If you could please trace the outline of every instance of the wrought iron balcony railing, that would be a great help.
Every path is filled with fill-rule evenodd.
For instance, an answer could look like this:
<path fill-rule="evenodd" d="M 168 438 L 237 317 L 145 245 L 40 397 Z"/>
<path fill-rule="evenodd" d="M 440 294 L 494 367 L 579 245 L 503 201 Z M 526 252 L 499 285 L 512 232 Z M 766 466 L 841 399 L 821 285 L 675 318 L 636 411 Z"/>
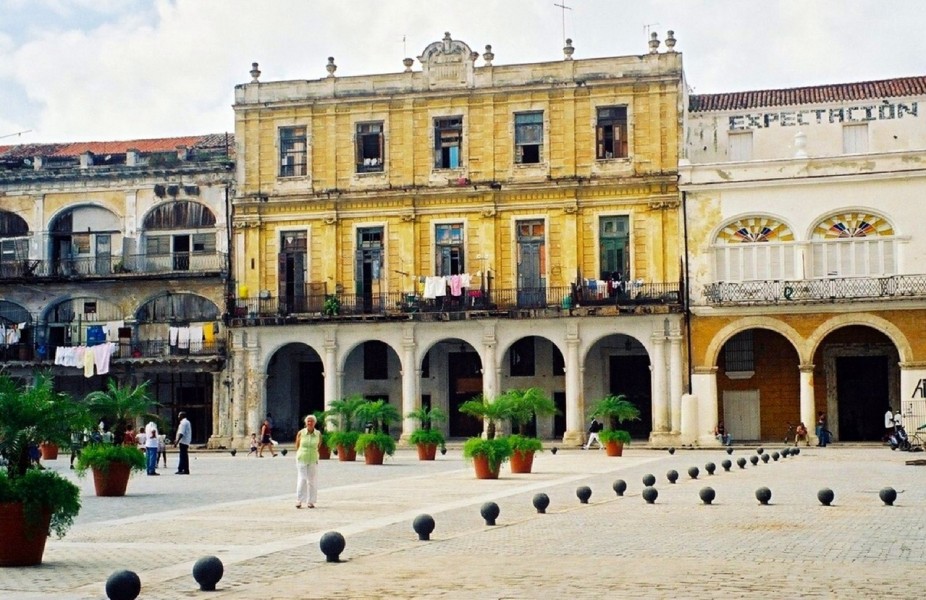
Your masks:
<path fill-rule="evenodd" d="M 0 262 L 0 280 L 45 278 L 50 279 L 73 279 L 127 277 L 140 277 L 163 274 L 176 275 L 180 274 L 227 273 L 227 255 L 223 253 L 194 253 L 176 253 L 168 255 L 144 255 L 84 257 L 46 260 L 21 260 Z"/>
<path fill-rule="evenodd" d="M 182 345 L 170 345 L 168 340 L 140 340 L 129 343 L 125 342 L 119 342 L 110 359 L 188 357 L 225 356 L 226 340 L 216 340 L 212 342 L 193 342 Z M 23 362 L 36 362 L 48 364 L 54 363 L 58 345 L 25 342 L 6 345 L 0 343 L 0 364 L 14 361 Z"/>
<path fill-rule="evenodd" d="M 412 292 L 396 292 L 369 294 L 299 295 L 283 298 L 239 298 L 230 301 L 232 325 L 263 325 L 267 319 L 275 320 L 351 319 L 358 317 L 373 317 L 427 320 L 435 313 L 466 316 L 466 313 L 480 313 L 519 318 L 518 311 L 543 309 L 549 312 L 549 316 L 570 316 L 570 309 L 586 306 L 612 306 L 617 307 L 659 304 L 680 305 L 679 287 L 677 283 L 639 284 L 602 293 L 595 289 L 575 285 L 528 288 L 480 290 L 470 289 L 457 296 L 449 295 L 427 298 Z"/>
<path fill-rule="evenodd" d="M 715 282 L 705 286 L 704 294 L 707 303 L 717 305 L 750 305 L 803 304 L 860 300 L 898 299 L 914 297 L 926 297 L 926 275 L 895 275 L 882 277 L 857 277 L 793 280 L 730 282 Z"/>

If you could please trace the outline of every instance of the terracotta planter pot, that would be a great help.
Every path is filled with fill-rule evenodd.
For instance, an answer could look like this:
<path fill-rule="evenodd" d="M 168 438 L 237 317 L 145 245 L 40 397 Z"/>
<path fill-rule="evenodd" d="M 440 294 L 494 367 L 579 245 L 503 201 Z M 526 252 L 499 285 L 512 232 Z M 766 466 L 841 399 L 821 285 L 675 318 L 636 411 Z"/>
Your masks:
<path fill-rule="evenodd" d="M 371 444 L 364 449 L 364 457 L 366 465 L 383 465 L 385 455 L 384 451 L 377 446 Z"/>
<path fill-rule="evenodd" d="M 613 441 L 605 443 L 605 448 L 607 456 L 619 457 L 622 456 L 623 443 L 618 441 Z"/>
<path fill-rule="evenodd" d="M 56 460 L 58 456 L 59 450 L 59 446 L 56 444 L 47 442 L 40 444 L 40 449 L 43 460 Z"/>
<path fill-rule="evenodd" d="M 534 455 L 534 451 L 520 452 L 522 451 L 515 450 L 510 459 L 511 469 L 512 473 L 531 473 Z"/>
<path fill-rule="evenodd" d="M 488 458 L 483 455 L 478 455 L 473 457 L 473 462 L 475 469 L 476 479 L 498 479 L 499 473 L 499 469 L 492 471 L 489 466 Z"/>
<path fill-rule="evenodd" d="M 338 453 L 338 457 L 339 461 L 344 462 L 352 462 L 356 460 L 356 450 L 352 447 L 346 447 L 342 445 L 337 446 Z"/>
<path fill-rule="evenodd" d="M 420 461 L 435 460 L 437 449 L 437 444 L 431 444 L 420 443 L 416 444 L 417 448 L 418 458 Z"/>
<path fill-rule="evenodd" d="M 92 469 L 93 474 L 95 491 L 97 496 L 106 497 L 120 497 L 125 495 L 129 478 L 132 470 L 128 464 L 119 462 L 114 462 L 110 464 L 108 471 L 104 472 L 95 468 Z"/>
<path fill-rule="evenodd" d="M 23 504 L 16 502 L 0 503 L 0 567 L 10 567 L 29 566 L 41 564 L 48 534 L 51 515 L 50 511 L 43 511 L 39 518 L 39 522 L 31 526 L 26 523 Z"/>
<path fill-rule="evenodd" d="M 320 443 L 318 448 L 319 456 L 319 460 L 326 460 L 330 459 L 331 455 L 331 449 L 324 443 Z"/>

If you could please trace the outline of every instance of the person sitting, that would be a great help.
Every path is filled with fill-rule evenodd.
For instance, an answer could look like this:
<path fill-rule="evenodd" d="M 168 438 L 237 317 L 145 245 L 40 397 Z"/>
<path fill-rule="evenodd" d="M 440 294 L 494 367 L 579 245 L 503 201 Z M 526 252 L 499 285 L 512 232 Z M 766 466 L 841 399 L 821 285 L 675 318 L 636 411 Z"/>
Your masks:
<path fill-rule="evenodd" d="M 794 443 L 797 447 L 801 441 L 804 441 L 806 446 L 809 446 L 809 441 L 807 428 L 803 422 L 800 422 L 795 431 L 795 436 Z"/>
<path fill-rule="evenodd" d="M 714 434 L 716 439 L 724 445 L 728 446 L 732 445 L 732 436 L 725 429 L 722 419 L 715 428 Z"/>

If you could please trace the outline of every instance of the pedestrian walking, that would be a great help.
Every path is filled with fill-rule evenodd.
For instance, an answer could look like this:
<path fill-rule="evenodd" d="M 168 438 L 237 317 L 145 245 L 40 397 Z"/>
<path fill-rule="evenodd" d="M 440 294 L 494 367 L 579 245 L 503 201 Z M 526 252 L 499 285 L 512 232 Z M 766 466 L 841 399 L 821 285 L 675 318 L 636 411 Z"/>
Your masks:
<path fill-rule="evenodd" d="M 158 431 L 157 426 L 153 421 L 148 423 L 145 429 L 146 435 L 145 449 L 146 453 L 146 457 L 147 475 L 152 476 L 157 476 L 160 474 L 156 472 L 158 456 Z"/>
<path fill-rule="evenodd" d="M 317 499 L 317 473 L 319 458 L 318 448 L 321 440 L 321 432 L 315 429 L 316 417 L 308 414 L 304 419 L 305 427 L 297 433 L 295 440 L 297 471 L 296 499 L 297 501 L 296 508 L 301 509 L 304 503 L 308 508 L 315 508 L 315 503 Z"/>
<path fill-rule="evenodd" d="M 265 447 L 269 447 L 271 453 L 275 458 L 276 454 L 273 448 L 272 431 L 272 426 L 270 423 L 269 419 L 265 419 L 261 427 L 260 436 L 260 442 L 258 454 L 258 457 L 262 457 Z"/>
<path fill-rule="evenodd" d="M 589 449 L 594 441 L 598 444 L 600 450 L 603 446 L 599 438 L 599 432 L 603 429 L 603 425 L 597 419 L 593 418 L 589 426 L 588 431 L 589 437 L 583 449 Z"/>
<path fill-rule="evenodd" d="M 884 415 L 884 424 L 885 432 L 883 437 L 882 442 L 888 442 L 891 436 L 895 430 L 895 424 L 894 415 L 892 410 L 889 405 L 886 412 Z"/>
<path fill-rule="evenodd" d="M 818 440 L 817 446 L 824 447 L 829 443 L 829 434 L 826 413 L 821 410 L 818 414 L 816 429 L 816 433 Z"/>
<path fill-rule="evenodd" d="M 253 455 L 257 456 L 258 450 L 258 442 L 257 438 L 256 433 L 252 433 L 250 440 L 250 450 L 248 456 L 249 457 Z"/>
<path fill-rule="evenodd" d="M 177 415 L 180 419 L 174 444 L 174 448 L 179 445 L 179 452 L 178 469 L 176 474 L 189 474 L 189 448 L 192 436 L 191 423 L 186 417 L 186 413 L 182 411 Z"/>

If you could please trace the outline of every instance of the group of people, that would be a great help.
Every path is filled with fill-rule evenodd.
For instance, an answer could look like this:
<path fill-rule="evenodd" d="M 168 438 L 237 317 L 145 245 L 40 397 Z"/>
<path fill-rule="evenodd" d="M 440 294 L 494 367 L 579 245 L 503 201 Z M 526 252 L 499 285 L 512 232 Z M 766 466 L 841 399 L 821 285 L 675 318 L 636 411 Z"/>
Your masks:
<path fill-rule="evenodd" d="M 885 433 L 882 441 L 888 443 L 892 435 L 898 430 L 903 428 L 902 414 L 899 410 L 895 413 L 893 412 L 891 407 L 888 406 L 884 416 L 884 421 Z"/>
<path fill-rule="evenodd" d="M 146 455 L 146 470 L 148 476 L 158 476 L 157 467 L 160 459 L 162 460 L 164 468 L 167 468 L 167 435 L 159 433 L 157 424 L 151 420 L 142 431 L 141 428 L 136 435 L 131 428 L 127 430 L 124 443 L 129 444 L 135 443 Z M 179 447 L 178 467 L 175 474 L 182 475 L 189 475 L 189 448 L 192 436 L 192 427 L 183 410 L 178 415 L 179 421 L 176 437 L 173 444 L 174 449 Z"/>

